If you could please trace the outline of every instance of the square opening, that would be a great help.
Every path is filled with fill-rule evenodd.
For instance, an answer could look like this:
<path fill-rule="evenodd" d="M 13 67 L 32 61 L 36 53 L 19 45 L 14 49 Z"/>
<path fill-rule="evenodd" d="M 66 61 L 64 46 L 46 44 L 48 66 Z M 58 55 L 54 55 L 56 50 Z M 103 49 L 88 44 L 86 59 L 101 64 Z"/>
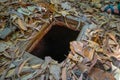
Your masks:
<path fill-rule="evenodd" d="M 76 31 L 72 30 L 65 26 L 54 25 L 54 26 L 51 27 L 51 28 L 39 42 L 32 51 L 31 53 L 36 56 L 40 58 L 44 59 L 45 56 L 49 56 L 53 58 L 53 59 L 59 61 L 57 62 L 61 62 L 67 58 L 65 57 L 69 54 L 70 48 L 69 49 L 70 45 L 69 43 L 74 40 L 76 40 L 77 36 L 78 38 L 79 31 Z"/>

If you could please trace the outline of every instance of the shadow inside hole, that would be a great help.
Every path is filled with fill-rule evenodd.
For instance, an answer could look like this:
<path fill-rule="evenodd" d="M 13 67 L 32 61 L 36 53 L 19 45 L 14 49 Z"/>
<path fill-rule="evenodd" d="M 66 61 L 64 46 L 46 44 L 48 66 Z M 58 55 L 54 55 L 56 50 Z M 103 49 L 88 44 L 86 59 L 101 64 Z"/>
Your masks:
<path fill-rule="evenodd" d="M 70 44 L 69 46 L 70 41 L 76 40 L 77 37 L 79 33 L 79 31 L 75 31 L 63 26 L 62 26 L 54 25 L 56 26 L 52 26 L 52 27 L 48 32 L 40 41 L 31 53 L 36 56 L 40 58 L 44 59 L 45 56 L 49 56 L 53 58 L 53 59 L 59 61 L 57 62 L 61 62 L 66 59 L 66 57 L 68 54 L 70 50 Z"/>

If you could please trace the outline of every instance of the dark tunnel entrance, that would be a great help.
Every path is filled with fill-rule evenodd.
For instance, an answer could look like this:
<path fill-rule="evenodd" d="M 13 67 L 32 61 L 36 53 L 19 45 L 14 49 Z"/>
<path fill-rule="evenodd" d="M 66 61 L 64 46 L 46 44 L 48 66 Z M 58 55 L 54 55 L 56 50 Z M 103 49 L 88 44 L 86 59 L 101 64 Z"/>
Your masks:
<path fill-rule="evenodd" d="M 76 40 L 77 37 L 79 33 L 79 31 L 75 31 L 63 26 L 54 25 L 48 32 L 40 41 L 31 53 L 36 56 L 40 58 L 44 59 L 45 56 L 49 56 L 53 58 L 53 59 L 59 61 L 57 62 L 61 62 L 66 59 L 66 57 L 68 54 L 70 50 L 69 46 L 69 42 L 75 40 Z"/>

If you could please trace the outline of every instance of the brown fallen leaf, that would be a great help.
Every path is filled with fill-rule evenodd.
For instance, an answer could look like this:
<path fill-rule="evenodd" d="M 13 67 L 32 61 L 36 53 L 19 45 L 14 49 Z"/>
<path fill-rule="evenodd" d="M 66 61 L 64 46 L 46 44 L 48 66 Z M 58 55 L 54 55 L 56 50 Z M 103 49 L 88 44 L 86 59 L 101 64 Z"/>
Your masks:
<path fill-rule="evenodd" d="M 11 59 L 12 58 L 8 52 L 4 51 L 4 53 L 2 53 L 6 58 L 10 58 Z"/>
<path fill-rule="evenodd" d="M 77 65 L 81 72 L 83 73 L 89 70 L 89 67 L 85 65 L 82 63 L 78 63 Z"/>
<path fill-rule="evenodd" d="M 91 72 L 88 74 L 92 80 L 115 80 L 114 76 L 110 73 L 104 71 L 98 68 L 92 68 Z"/>
<path fill-rule="evenodd" d="M 76 53 L 76 52 L 80 54 L 82 53 L 83 45 L 83 43 L 79 41 L 74 41 L 70 42 L 70 48 L 72 52 L 72 53 Z"/>
<path fill-rule="evenodd" d="M 90 72 L 93 67 L 94 67 L 97 62 L 97 55 L 95 53 L 93 60 L 90 62 L 92 63 L 89 68 L 88 72 Z"/>
<path fill-rule="evenodd" d="M 112 33 L 107 33 L 108 36 L 113 40 L 114 40 L 115 43 L 117 43 L 117 41 L 114 34 Z"/>
<path fill-rule="evenodd" d="M 66 71 L 67 73 L 66 68 L 65 66 L 62 70 L 62 75 L 61 76 L 62 80 L 66 80 L 67 79 L 67 75 Z"/>
<path fill-rule="evenodd" d="M 19 67 L 18 74 L 19 75 L 22 69 L 26 63 L 27 62 L 32 58 L 29 58 L 27 59 L 21 63 Z"/>
<path fill-rule="evenodd" d="M 87 59 L 92 60 L 93 58 L 94 52 L 95 50 L 89 47 L 87 47 L 83 49 L 84 44 L 82 42 L 78 41 L 74 41 L 70 43 L 70 48 L 73 54 L 74 53 L 75 54 L 76 53 L 80 54 L 82 57 L 86 57 Z M 72 55 L 69 55 L 70 58 L 72 58 Z M 93 45 L 92 45 L 92 46 L 96 47 Z M 95 42 L 94 44 L 96 45 Z M 91 44 L 92 44 L 92 43 L 91 42 Z"/>
<path fill-rule="evenodd" d="M 84 51 L 84 53 L 83 53 L 85 57 L 89 59 L 91 61 L 93 58 L 94 52 L 95 50 L 91 48 L 89 49 L 90 48 L 85 48 Z"/>
<path fill-rule="evenodd" d="M 91 8 L 87 8 L 84 12 L 89 13 L 93 13 L 95 11 Z"/>
<path fill-rule="evenodd" d="M 96 42 L 89 40 L 87 40 L 89 44 L 90 47 L 95 49 L 96 51 L 97 47 L 98 49 L 100 45 Z"/>
<path fill-rule="evenodd" d="M 27 30 L 25 23 L 19 18 L 17 20 L 17 24 L 18 24 L 20 29 L 25 30 Z"/>
<path fill-rule="evenodd" d="M 56 80 L 60 80 L 60 76 L 61 70 L 59 65 L 50 65 L 49 70 L 50 68 L 50 72 L 55 79 Z"/>

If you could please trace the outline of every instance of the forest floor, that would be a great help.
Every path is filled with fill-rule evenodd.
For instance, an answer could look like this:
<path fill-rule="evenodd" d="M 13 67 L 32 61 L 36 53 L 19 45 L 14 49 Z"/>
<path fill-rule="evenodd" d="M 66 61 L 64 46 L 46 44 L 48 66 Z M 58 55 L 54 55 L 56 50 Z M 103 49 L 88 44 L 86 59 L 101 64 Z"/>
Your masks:
<path fill-rule="evenodd" d="M 113 14 L 101 11 L 101 8 L 105 6 L 106 5 L 111 4 L 117 6 L 119 0 L 42 0 L 44 1 L 36 0 L 0 0 L 0 80 L 120 80 L 120 16 L 118 15 Z M 35 38 L 36 34 L 33 33 L 36 32 L 36 33 L 40 31 L 42 26 L 47 24 L 51 25 L 54 20 L 55 22 L 56 18 L 61 16 L 65 18 L 67 17 L 68 16 L 72 16 L 73 21 L 75 16 L 79 19 L 79 23 L 76 27 L 80 30 L 84 25 L 88 24 L 88 25 L 93 28 L 88 28 L 84 33 L 85 38 L 81 40 L 77 40 L 73 41 L 70 42 L 70 53 L 67 55 L 65 60 L 60 63 L 50 57 L 46 56 L 44 61 L 38 64 L 31 64 L 32 59 L 28 57 L 29 58 L 24 58 L 24 54 L 28 52 L 24 49 L 28 41 L 29 41 Z M 67 23 L 66 19 L 65 20 L 65 24 L 69 26 Z M 24 42 L 24 45 L 20 44 Z"/>

